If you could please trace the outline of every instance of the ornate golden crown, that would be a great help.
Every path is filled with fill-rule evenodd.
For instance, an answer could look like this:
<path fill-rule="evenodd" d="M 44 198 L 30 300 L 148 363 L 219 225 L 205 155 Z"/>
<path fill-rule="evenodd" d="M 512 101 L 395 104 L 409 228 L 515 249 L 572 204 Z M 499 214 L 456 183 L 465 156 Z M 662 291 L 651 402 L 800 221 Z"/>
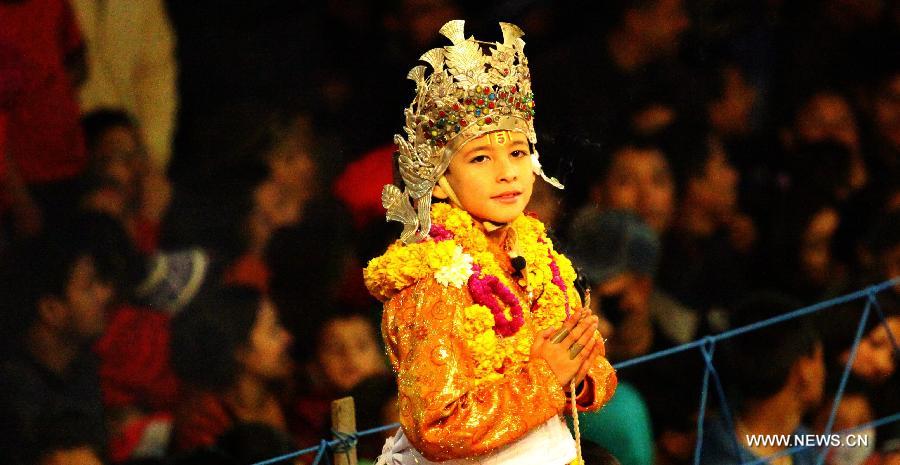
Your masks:
<path fill-rule="evenodd" d="M 405 137 L 396 134 L 393 139 L 399 150 L 399 168 L 404 184 L 403 192 L 396 185 L 385 185 L 382 194 L 382 203 L 387 212 L 387 219 L 404 223 L 401 240 L 406 243 L 422 240 L 429 235 L 432 191 L 445 171 L 454 153 L 467 142 L 488 132 L 500 130 L 513 130 L 525 134 L 533 146 L 536 142 L 533 120 L 535 103 L 531 89 L 531 78 L 524 52 L 523 31 L 513 24 L 500 23 L 503 43 L 478 42 L 474 37 L 464 38 L 464 20 L 453 20 L 443 26 L 439 32 L 451 41 L 453 45 L 432 49 L 419 58 L 430 65 L 434 72 L 426 78 L 427 66 L 415 66 L 406 76 L 416 83 L 416 97 L 405 111 Z M 534 172 L 558 188 L 563 187 L 556 179 L 547 177 L 542 171 L 536 151 L 532 150 Z M 483 46 L 490 47 L 488 55 L 484 53 Z"/>

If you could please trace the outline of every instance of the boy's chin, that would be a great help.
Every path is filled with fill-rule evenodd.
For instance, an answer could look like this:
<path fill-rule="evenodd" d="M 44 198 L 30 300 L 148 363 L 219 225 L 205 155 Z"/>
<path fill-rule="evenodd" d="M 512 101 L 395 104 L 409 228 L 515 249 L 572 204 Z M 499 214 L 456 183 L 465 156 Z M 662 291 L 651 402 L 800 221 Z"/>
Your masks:
<path fill-rule="evenodd" d="M 489 222 L 498 225 L 502 225 L 510 223 L 523 214 L 525 208 L 517 208 L 502 212 L 491 212 L 484 215 L 486 216 L 478 218 L 484 222 Z"/>

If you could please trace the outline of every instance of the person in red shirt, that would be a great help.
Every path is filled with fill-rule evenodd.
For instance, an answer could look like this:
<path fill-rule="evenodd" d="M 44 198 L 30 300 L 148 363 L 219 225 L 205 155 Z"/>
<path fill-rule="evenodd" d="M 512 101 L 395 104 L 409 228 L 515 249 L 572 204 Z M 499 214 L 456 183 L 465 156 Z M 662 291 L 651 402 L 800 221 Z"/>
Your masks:
<path fill-rule="evenodd" d="M 82 39 L 67 2 L 63 0 L 0 0 L 0 41 L 5 55 L 9 55 L 13 74 L 19 75 L 21 84 L 11 105 L 5 111 L 6 124 L 5 149 L 7 157 L 7 170 L 16 172 L 28 189 L 29 194 L 42 207 L 44 216 L 51 217 L 66 211 L 74 200 L 75 178 L 84 170 L 87 161 L 83 137 L 79 123 L 79 111 L 74 89 L 84 72 L 83 47 Z"/>

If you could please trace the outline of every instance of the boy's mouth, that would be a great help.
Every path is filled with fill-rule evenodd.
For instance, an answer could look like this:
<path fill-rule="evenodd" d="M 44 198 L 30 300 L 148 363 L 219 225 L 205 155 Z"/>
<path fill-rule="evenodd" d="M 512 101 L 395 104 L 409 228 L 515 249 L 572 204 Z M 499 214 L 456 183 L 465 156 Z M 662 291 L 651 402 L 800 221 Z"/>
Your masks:
<path fill-rule="evenodd" d="M 521 194 L 521 191 L 507 191 L 491 197 L 494 201 L 495 200 L 506 203 L 511 203 L 516 201 Z"/>

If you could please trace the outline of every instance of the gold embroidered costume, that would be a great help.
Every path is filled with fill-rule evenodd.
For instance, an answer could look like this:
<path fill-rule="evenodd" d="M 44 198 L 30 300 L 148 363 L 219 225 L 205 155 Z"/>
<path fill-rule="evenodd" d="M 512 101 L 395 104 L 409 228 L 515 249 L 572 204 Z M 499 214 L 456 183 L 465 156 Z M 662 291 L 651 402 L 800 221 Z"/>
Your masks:
<path fill-rule="evenodd" d="M 581 306 L 573 286 L 574 272 L 568 259 L 554 251 L 540 221 L 523 215 L 509 225 L 527 264 L 521 278 L 514 277 L 510 260 L 503 248 L 488 241 L 482 225 L 463 211 L 440 202 L 432 208 L 432 238 L 408 246 L 398 241 L 382 256 L 372 260 L 364 273 L 371 293 L 385 301 L 382 329 L 394 370 L 398 376 L 401 425 L 410 442 L 429 460 L 438 461 L 479 456 L 515 441 L 530 430 L 566 410 L 566 396 L 549 366 L 543 359 L 530 360 L 528 354 L 536 333 L 548 327 L 559 327 L 565 318 L 565 300 Z M 502 338 L 486 327 L 484 313 L 479 311 L 468 286 L 457 280 L 442 284 L 435 276 L 454 268 L 465 269 L 465 263 L 480 265 L 482 275 L 488 270 L 498 273 L 497 277 L 515 296 L 523 309 L 524 324 L 513 334 Z M 590 370 L 576 398 L 579 411 L 594 411 L 607 402 L 615 390 L 616 376 L 608 361 L 602 356 Z M 552 282 L 554 273 L 543 255 L 550 256 L 564 280 L 562 288 Z M 508 304 L 502 310 L 509 316 Z"/>

